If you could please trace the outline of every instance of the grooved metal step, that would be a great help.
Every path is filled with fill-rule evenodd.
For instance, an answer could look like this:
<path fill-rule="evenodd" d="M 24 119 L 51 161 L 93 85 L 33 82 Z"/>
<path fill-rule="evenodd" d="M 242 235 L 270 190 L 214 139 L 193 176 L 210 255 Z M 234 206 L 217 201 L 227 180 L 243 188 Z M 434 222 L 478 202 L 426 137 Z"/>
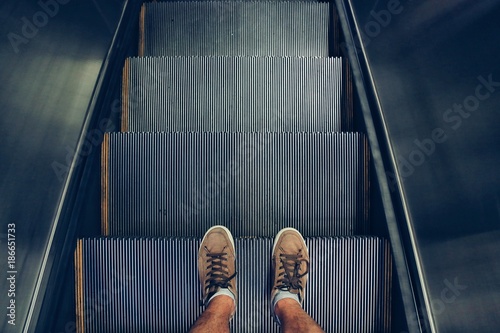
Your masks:
<path fill-rule="evenodd" d="M 203 310 L 198 303 L 201 296 L 197 273 L 197 253 L 200 239 L 174 239 L 162 238 L 148 239 L 90 238 L 78 241 L 75 254 L 76 272 L 77 325 L 79 332 L 93 333 L 124 332 L 146 333 L 163 332 L 186 332 Z M 310 255 L 310 270 L 303 308 L 328 332 L 346 332 L 373 333 L 390 332 L 391 260 L 387 242 L 374 237 L 343 237 L 339 238 L 306 238 Z M 269 306 L 272 239 L 268 238 L 237 239 L 236 246 L 239 302 L 235 316 L 231 322 L 231 332 L 280 332 L 278 327 L 273 321 Z"/>
<path fill-rule="evenodd" d="M 161 2 L 145 3 L 141 9 L 139 51 L 140 56 L 189 56 L 193 55 L 250 56 L 329 56 L 330 7 L 328 3 L 308 2 L 252 2 L 237 1 L 202 2 L 188 1 L 186 2 Z"/>
<path fill-rule="evenodd" d="M 236 236 L 271 236 L 285 226 L 300 228 L 305 236 L 328 236 L 362 234 L 367 231 L 368 149 L 364 135 L 353 133 L 182 133 L 107 133 L 104 138 L 102 160 L 103 216 L 103 235 L 166 236 L 192 236 L 201 237 L 210 226 L 222 224 L 230 228 Z"/>
<path fill-rule="evenodd" d="M 124 67 L 122 99 L 123 103 L 122 131 L 347 131 L 352 130 L 351 82 L 345 62 L 340 58 L 227 57 L 147 57 L 127 59 Z"/>

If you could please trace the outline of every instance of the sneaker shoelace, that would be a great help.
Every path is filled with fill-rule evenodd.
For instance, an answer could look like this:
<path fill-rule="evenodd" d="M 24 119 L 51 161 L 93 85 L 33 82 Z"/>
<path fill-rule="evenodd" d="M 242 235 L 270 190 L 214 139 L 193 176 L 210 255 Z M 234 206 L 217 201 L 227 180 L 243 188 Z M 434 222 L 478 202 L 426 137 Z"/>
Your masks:
<path fill-rule="evenodd" d="M 276 288 L 282 290 L 288 291 L 295 290 L 299 290 L 299 291 L 303 289 L 301 278 L 308 274 L 309 270 L 309 261 L 303 258 L 302 259 L 301 249 L 298 254 L 280 254 L 280 264 L 279 271 L 282 271 L 277 275 L 282 277 L 277 280 L 277 284 Z M 299 272 L 301 265 L 304 261 L 306 264 L 306 270 L 302 273 Z M 281 248 L 282 252 L 284 250 Z"/>
<path fill-rule="evenodd" d="M 227 262 L 227 252 L 213 253 L 210 252 L 206 246 L 207 255 L 208 259 L 207 260 L 209 273 L 208 271 L 207 275 L 208 279 L 207 279 L 205 288 L 210 292 L 207 295 L 207 300 L 221 288 L 225 288 L 232 287 L 230 281 L 236 276 L 236 272 L 230 276 L 227 276 L 226 270 L 228 265 L 223 262 Z"/>

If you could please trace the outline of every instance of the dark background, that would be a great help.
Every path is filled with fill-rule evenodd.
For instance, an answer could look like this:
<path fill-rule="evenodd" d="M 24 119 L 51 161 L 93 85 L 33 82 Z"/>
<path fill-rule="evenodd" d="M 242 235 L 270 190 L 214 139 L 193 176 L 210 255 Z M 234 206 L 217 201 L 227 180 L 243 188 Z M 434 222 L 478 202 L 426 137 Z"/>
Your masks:
<path fill-rule="evenodd" d="M 432 326 L 438 332 L 499 332 L 500 324 L 496 314 L 500 308 L 500 244 L 498 239 L 500 224 L 500 178 L 498 170 L 500 159 L 498 126 L 500 118 L 500 86 L 496 88 L 467 115 L 458 117 L 447 110 L 475 96 L 480 76 L 500 83 L 499 36 L 500 0 L 401 1 L 396 7 L 393 1 L 345 0 L 345 4 L 353 13 L 358 29 L 364 36 L 364 53 L 357 52 L 367 63 L 366 76 L 372 81 L 381 124 L 378 129 L 390 149 L 386 158 L 396 166 L 399 174 L 388 168 L 388 176 L 393 185 L 393 194 L 401 199 L 403 211 L 400 226 L 411 236 L 407 251 L 414 253 L 417 278 L 431 311 L 422 310 Z M 16 223 L 16 327 L 8 325 L 6 316 L 0 317 L 0 332 L 18 332 L 26 325 L 32 329 L 39 318 L 48 318 L 42 311 L 46 292 L 66 292 L 62 285 L 54 286 L 49 283 L 49 275 L 72 270 L 66 246 L 75 234 L 95 234 L 92 226 L 76 226 L 69 211 L 73 198 L 78 198 L 78 180 L 85 177 L 85 168 L 73 158 L 87 128 L 97 128 L 95 110 L 111 110 L 118 93 L 112 89 L 104 100 L 100 99 L 109 50 L 120 22 L 124 2 L 117 0 L 99 1 L 63 0 L 51 14 L 36 14 L 45 10 L 35 1 L 4 0 L 0 5 L 0 113 L 0 249 L 6 252 L 7 224 Z M 3 276 L 0 281 L 0 308 L 7 308 L 7 280 Z M 83 160 L 99 151 L 96 145 L 82 147 Z M 447 140 L 430 144 L 435 129 L 441 129 Z M 390 7 L 399 9 L 389 20 L 380 13 Z M 56 324 L 57 330 L 73 331 L 72 322 Z M 23 36 L 23 25 L 34 20 L 39 24 L 38 31 L 26 27 Z M 0 260 L 2 271 L 7 272 L 7 257 L 2 253 Z M 90 191 L 89 197 L 78 200 L 96 201 L 99 193 Z M 84 212 L 82 220 L 99 217 L 94 212 Z M 16 48 L 11 44 L 12 37 L 22 41 Z M 428 143 L 423 149 L 415 141 Z M 99 163 L 95 158 L 87 163 Z"/>

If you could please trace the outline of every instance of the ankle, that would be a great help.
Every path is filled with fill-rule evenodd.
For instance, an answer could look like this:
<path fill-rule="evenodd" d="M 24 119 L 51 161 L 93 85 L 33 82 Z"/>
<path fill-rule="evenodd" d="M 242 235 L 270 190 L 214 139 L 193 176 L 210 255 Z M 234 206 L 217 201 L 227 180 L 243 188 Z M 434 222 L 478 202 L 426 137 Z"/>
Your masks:
<path fill-rule="evenodd" d="M 281 319 L 284 316 L 288 314 L 298 310 L 301 311 L 302 309 L 301 305 L 295 299 L 289 298 L 283 298 L 275 303 L 274 308 L 274 312 L 277 317 Z"/>
<path fill-rule="evenodd" d="M 212 312 L 213 314 L 222 316 L 223 317 L 230 317 L 234 314 L 235 310 L 235 300 L 229 296 L 225 295 L 217 295 L 211 299 L 206 309 L 206 311 Z"/>

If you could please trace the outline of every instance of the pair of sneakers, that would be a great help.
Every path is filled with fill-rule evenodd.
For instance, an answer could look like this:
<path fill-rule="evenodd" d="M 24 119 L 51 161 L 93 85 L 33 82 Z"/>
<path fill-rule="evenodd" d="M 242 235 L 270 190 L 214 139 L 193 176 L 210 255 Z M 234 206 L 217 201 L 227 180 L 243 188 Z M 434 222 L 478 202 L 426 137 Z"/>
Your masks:
<path fill-rule="evenodd" d="M 208 230 L 203 238 L 199 248 L 198 263 L 199 277 L 203 292 L 203 302 L 206 306 L 214 296 L 221 295 L 231 296 L 237 304 L 236 261 L 235 246 L 233 238 L 229 230 L 222 226 L 214 226 Z M 284 228 L 275 237 L 271 258 L 273 283 L 271 293 L 271 301 L 273 312 L 276 302 L 283 298 L 293 298 L 302 305 L 309 268 L 309 259 L 308 250 L 302 235 L 294 228 Z"/>

